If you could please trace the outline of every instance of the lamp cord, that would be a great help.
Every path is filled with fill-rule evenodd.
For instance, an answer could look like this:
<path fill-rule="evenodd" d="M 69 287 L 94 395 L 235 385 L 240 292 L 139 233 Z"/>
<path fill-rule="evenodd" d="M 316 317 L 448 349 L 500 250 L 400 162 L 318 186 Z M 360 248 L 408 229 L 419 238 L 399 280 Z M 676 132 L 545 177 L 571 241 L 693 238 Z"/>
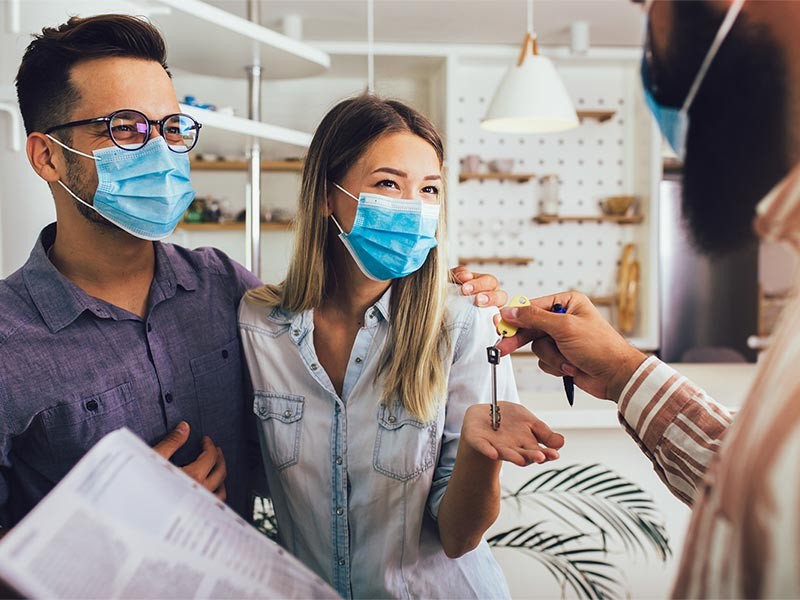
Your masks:
<path fill-rule="evenodd" d="M 367 43 L 368 81 L 368 89 L 369 93 L 374 93 L 375 89 L 374 49 L 374 0 L 367 0 L 367 35 Z"/>
<path fill-rule="evenodd" d="M 533 34 L 534 30 L 534 25 L 533 4 L 533 0 L 527 0 L 527 34 Z"/>

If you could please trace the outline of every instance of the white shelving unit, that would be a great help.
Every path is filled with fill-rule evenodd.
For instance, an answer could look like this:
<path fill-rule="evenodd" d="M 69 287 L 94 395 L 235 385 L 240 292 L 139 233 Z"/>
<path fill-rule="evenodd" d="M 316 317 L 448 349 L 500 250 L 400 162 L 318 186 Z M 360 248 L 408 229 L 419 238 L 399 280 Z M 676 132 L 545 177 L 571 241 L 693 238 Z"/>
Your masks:
<path fill-rule="evenodd" d="M 169 44 L 169 64 L 195 73 L 224 78 L 240 78 L 244 76 L 244 67 L 256 61 L 264 67 L 262 76 L 266 79 L 289 79 L 307 77 L 323 74 L 330 66 L 330 58 L 328 54 L 316 48 L 266 28 L 199 0 L 156 0 L 161 4 L 171 8 L 170 13 L 156 14 L 152 17 L 164 34 Z"/>
<path fill-rule="evenodd" d="M 291 146 L 296 153 L 297 148 L 307 148 L 313 136 L 309 133 L 240 117 L 227 115 L 187 105 L 181 104 L 181 110 L 197 119 L 203 125 L 198 143 L 202 142 L 204 148 L 212 149 L 218 153 L 224 154 L 228 149 L 237 147 L 242 148 L 253 138 L 258 138 L 262 140 Z"/>
<path fill-rule="evenodd" d="M 258 24 L 259 0 L 249 0 L 253 22 L 199 0 L 156 0 L 161 9 L 152 12 L 152 19 L 165 36 L 169 50 L 169 64 L 181 70 L 200 75 L 229 79 L 247 78 L 249 83 L 248 100 L 250 118 L 227 115 L 183 105 L 181 109 L 199 120 L 203 125 L 200 148 L 226 155 L 245 148 L 249 161 L 249 183 L 246 189 L 247 195 L 246 264 L 258 277 L 262 276 L 261 257 L 261 142 L 295 147 L 286 154 L 295 153 L 297 147 L 306 148 L 312 139 L 310 134 L 261 121 L 261 87 L 263 79 L 283 79 L 307 77 L 321 74 L 330 67 L 330 58 L 325 52 L 266 28 Z"/>

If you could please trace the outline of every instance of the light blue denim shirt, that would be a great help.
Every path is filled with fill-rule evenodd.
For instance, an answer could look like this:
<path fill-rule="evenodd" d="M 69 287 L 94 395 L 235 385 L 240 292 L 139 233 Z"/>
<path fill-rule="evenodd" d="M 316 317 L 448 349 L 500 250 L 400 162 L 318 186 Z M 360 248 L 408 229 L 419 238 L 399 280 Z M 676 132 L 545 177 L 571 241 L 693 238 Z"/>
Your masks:
<path fill-rule="evenodd" d="M 390 328 L 389 291 L 365 314 L 364 327 L 359 330 L 350 357 L 340 398 L 316 356 L 313 340 L 313 310 L 299 314 L 241 303 L 240 330 L 254 391 L 253 409 L 257 418 L 261 446 L 282 543 L 346 598 L 420 597 L 481 598 L 509 597 L 506 581 L 486 542 L 459 559 L 448 559 L 443 550 L 435 521 L 454 466 L 464 413 L 471 404 L 491 402 L 490 370 L 485 349 L 497 340 L 492 318 L 496 311 L 476 308 L 468 298 L 462 297 L 454 287 L 448 301 L 448 331 L 451 338 L 447 395 L 435 419 L 423 424 L 396 402 L 391 409 L 381 402 L 383 379 L 377 372 Z M 498 368 L 499 399 L 518 402 L 510 359 L 504 358 Z"/>

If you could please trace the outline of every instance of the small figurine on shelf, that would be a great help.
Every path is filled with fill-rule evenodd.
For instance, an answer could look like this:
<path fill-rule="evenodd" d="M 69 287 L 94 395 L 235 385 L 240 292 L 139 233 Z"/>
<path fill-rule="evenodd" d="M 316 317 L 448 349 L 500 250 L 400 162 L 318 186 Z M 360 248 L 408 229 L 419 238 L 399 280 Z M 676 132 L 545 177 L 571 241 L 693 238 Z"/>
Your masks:
<path fill-rule="evenodd" d="M 222 210 L 221 205 L 219 200 L 213 197 L 208 203 L 206 214 L 206 222 L 219 223 L 222 219 Z"/>
<path fill-rule="evenodd" d="M 557 216 L 559 212 L 559 187 L 560 181 L 557 174 L 548 174 L 540 178 L 541 202 L 541 215 L 552 216 Z"/>
<path fill-rule="evenodd" d="M 204 222 L 206 210 L 206 203 L 204 198 L 195 198 L 190 205 L 185 214 L 183 220 L 187 223 L 200 223 Z"/>

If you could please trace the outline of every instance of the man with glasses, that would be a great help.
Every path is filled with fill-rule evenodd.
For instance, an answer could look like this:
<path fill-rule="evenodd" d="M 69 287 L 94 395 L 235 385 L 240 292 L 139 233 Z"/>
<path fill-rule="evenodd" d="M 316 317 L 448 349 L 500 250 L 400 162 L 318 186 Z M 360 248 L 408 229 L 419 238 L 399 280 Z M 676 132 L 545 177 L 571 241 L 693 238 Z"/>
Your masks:
<path fill-rule="evenodd" d="M 679 598 L 800 598 L 800 370 L 800 300 L 786 308 L 743 407 L 735 416 L 691 382 L 654 357 L 647 357 L 629 345 L 581 294 L 568 292 L 533 300 L 530 308 L 503 310 L 503 319 L 522 328 L 517 336 L 500 344 L 505 353 L 532 341 L 542 369 L 555 376 L 572 376 L 577 385 L 592 395 L 617 402 L 620 421 L 654 465 L 656 472 L 676 496 L 693 507 L 693 512 L 673 594 Z M 659 0 L 647 3 L 648 33 L 642 65 L 645 98 L 667 141 L 684 161 L 682 212 L 699 250 L 718 254 L 755 241 L 753 225 L 762 239 L 782 242 L 800 250 L 800 114 L 796 109 L 800 85 L 800 2 L 736 0 L 697 2 Z M 565 316 L 550 313 L 555 302 L 569 308 Z M 721 303 L 737 302 L 728 297 L 716 299 Z"/>
<path fill-rule="evenodd" d="M 172 233 L 193 198 L 187 154 L 196 144 L 202 125 L 180 111 L 166 63 L 165 43 L 156 29 L 141 19 L 118 15 L 100 15 L 44 29 L 27 48 L 17 76 L 18 99 L 28 135 L 27 152 L 31 166 L 51 188 L 58 222 L 44 229 L 24 267 L 0 283 L 0 528 L 9 528 L 19 521 L 104 434 L 125 425 L 245 516 L 250 512 L 248 471 L 260 452 L 249 453 L 247 379 L 241 358 L 237 329 L 237 309 L 243 293 L 261 282 L 217 249 L 190 250 L 157 242 Z M 475 276 L 463 270 L 457 274 L 480 303 L 503 305 L 505 297 L 492 276 Z"/>

